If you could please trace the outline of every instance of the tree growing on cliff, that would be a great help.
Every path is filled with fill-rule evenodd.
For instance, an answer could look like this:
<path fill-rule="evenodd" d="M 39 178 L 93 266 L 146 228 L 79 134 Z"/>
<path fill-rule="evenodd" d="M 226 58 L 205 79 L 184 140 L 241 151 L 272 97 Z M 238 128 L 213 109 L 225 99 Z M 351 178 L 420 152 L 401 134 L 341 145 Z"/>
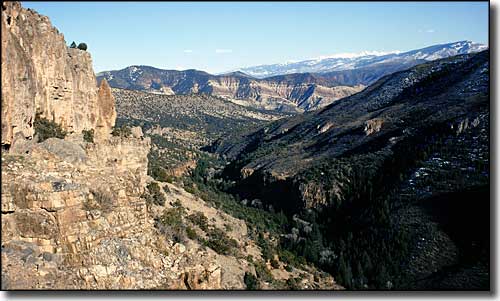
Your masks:
<path fill-rule="evenodd" d="M 73 41 L 70 46 L 70 48 L 77 48 L 77 46 L 75 42 Z"/>
<path fill-rule="evenodd" d="M 35 135 L 37 135 L 39 140 L 37 141 L 42 142 L 47 139 L 55 137 L 63 140 L 67 133 L 62 129 L 61 125 L 42 117 L 40 113 L 36 113 L 34 124 Z"/>
<path fill-rule="evenodd" d="M 76 47 L 79 49 L 85 51 L 87 50 L 87 44 L 85 43 L 81 43 Z"/>
<path fill-rule="evenodd" d="M 165 197 L 161 191 L 160 187 L 157 182 L 152 182 L 147 185 L 147 188 L 148 192 L 146 196 L 146 201 L 149 203 L 153 203 L 157 205 L 163 206 L 165 203 Z"/>
<path fill-rule="evenodd" d="M 259 287 L 257 278 L 252 274 L 248 272 L 245 272 L 244 279 L 245 284 L 247 288 L 247 290 L 257 290 Z"/>
<path fill-rule="evenodd" d="M 82 130 L 83 137 L 84 141 L 91 143 L 94 143 L 94 130 L 92 129 L 88 130 Z"/>

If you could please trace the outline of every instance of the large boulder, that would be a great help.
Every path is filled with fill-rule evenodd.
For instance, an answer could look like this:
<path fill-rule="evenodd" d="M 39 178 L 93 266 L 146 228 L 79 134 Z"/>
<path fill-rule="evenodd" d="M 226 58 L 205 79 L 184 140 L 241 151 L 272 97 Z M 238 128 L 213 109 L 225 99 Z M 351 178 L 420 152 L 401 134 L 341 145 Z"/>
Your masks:
<path fill-rule="evenodd" d="M 85 162 L 87 158 L 86 154 L 83 148 L 79 144 L 72 142 L 56 138 L 50 138 L 39 144 L 43 148 L 59 157 L 63 160 L 72 163 L 78 163 Z"/>

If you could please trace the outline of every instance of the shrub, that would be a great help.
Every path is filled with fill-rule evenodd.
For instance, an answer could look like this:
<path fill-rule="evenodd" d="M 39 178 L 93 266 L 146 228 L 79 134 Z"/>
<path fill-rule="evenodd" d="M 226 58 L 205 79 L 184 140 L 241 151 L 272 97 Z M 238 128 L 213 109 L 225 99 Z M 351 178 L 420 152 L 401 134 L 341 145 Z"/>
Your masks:
<path fill-rule="evenodd" d="M 212 249 L 219 254 L 225 255 L 229 255 L 233 253 L 233 249 L 238 246 L 237 242 L 233 239 L 229 238 L 223 231 L 217 228 L 214 228 L 208 232 L 209 239 L 203 243 L 208 247 Z"/>
<path fill-rule="evenodd" d="M 81 43 L 76 47 L 79 49 L 85 51 L 87 50 L 87 44 L 85 43 Z"/>
<path fill-rule="evenodd" d="M 94 130 L 92 129 L 88 130 L 84 130 L 82 131 L 83 135 L 84 142 L 85 141 L 90 143 L 94 143 Z"/>
<path fill-rule="evenodd" d="M 151 165 L 149 169 L 148 170 L 148 174 L 154 178 L 156 180 L 162 182 L 168 182 L 169 178 L 169 176 L 167 173 L 166 169 L 153 163 L 149 164 Z M 116 135 L 112 133 L 113 135 L 117 136 L 120 134 L 116 134 Z"/>
<path fill-rule="evenodd" d="M 99 206 L 102 212 L 108 213 L 109 212 L 113 210 L 114 204 L 113 196 L 108 192 L 104 190 L 100 189 L 94 189 L 96 190 L 91 190 L 92 195 L 94 196 L 94 200 Z"/>
<path fill-rule="evenodd" d="M 121 127 L 114 127 L 111 134 L 113 135 L 111 136 L 128 137 L 132 135 L 132 133 L 130 127 L 129 127 L 125 125 Z"/>
<path fill-rule="evenodd" d="M 162 233 L 171 238 L 176 242 L 182 242 L 185 240 L 186 232 L 185 226 L 183 222 L 183 216 L 185 213 L 185 209 L 182 207 L 177 207 L 175 208 L 165 209 L 162 215 L 156 221 L 156 225 L 160 231 Z"/>
<path fill-rule="evenodd" d="M 293 278 L 288 278 L 290 279 L 287 279 L 286 283 L 289 289 L 292 290 L 300 290 L 300 287 L 298 285 L 297 280 Z"/>
<path fill-rule="evenodd" d="M 269 260 L 273 260 L 275 252 L 272 246 L 270 245 L 269 240 L 265 239 L 264 238 L 262 234 L 263 233 L 259 233 L 259 236 L 257 240 L 257 244 L 261 249 L 262 256 L 266 261 Z"/>
<path fill-rule="evenodd" d="M 196 238 L 198 237 L 196 232 L 193 228 L 189 227 L 186 227 L 186 231 L 187 237 L 192 240 L 198 239 Z"/>
<path fill-rule="evenodd" d="M 247 288 L 247 290 L 255 290 L 259 289 L 258 281 L 256 277 L 252 274 L 248 272 L 245 272 L 244 278 L 244 282 Z"/>
<path fill-rule="evenodd" d="M 42 117 L 38 112 L 35 117 L 34 125 L 35 133 L 38 136 L 39 142 L 42 142 L 49 138 L 54 138 L 64 139 L 67 133 L 62 129 L 60 125 L 54 122 Z"/>
<path fill-rule="evenodd" d="M 77 46 L 75 42 L 73 41 L 70 46 L 70 48 L 77 48 Z"/>
<path fill-rule="evenodd" d="M 255 265 L 255 269 L 257 274 L 257 278 L 262 279 L 267 282 L 272 282 L 274 279 L 272 275 L 264 263 L 260 262 L 256 262 Z"/>
<path fill-rule="evenodd" d="M 179 199 L 177 199 L 172 203 L 171 204 L 172 206 L 176 208 L 181 208 L 183 207 L 182 204 Z"/>
<path fill-rule="evenodd" d="M 299 267 L 303 264 L 305 264 L 305 259 L 301 256 L 297 256 L 293 253 L 287 250 L 280 250 L 279 252 L 279 256 L 280 260 L 286 263 L 287 263 L 287 267 L 289 265 L 297 267 Z"/>
<path fill-rule="evenodd" d="M 171 192 L 168 186 L 166 184 L 165 186 L 164 184 L 163 189 L 165 193 L 170 193 Z"/>
<path fill-rule="evenodd" d="M 161 191 L 160 187 L 157 182 L 152 182 L 148 184 L 146 188 L 147 188 L 148 192 L 146 196 L 146 202 L 151 203 L 162 206 L 165 204 L 165 197 Z"/>
<path fill-rule="evenodd" d="M 224 224 L 225 229 L 227 232 L 231 232 L 233 230 L 231 225 L 229 224 Z"/>
<path fill-rule="evenodd" d="M 196 212 L 187 216 L 187 219 L 194 224 L 200 227 L 200 229 L 201 229 L 206 232 L 208 231 L 208 219 L 203 213 L 199 212 Z"/>
<path fill-rule="evenodd" d="M 187 192 L 191 194 L 196 194 L 196 191 L 193 185 L 187 185 L 189 186 L 185 186 L 184 189 Z"/>
<path fill-rule="evenodd" d="M 82 205 L 83 209 L 83 210 L 88 211 L 96 210 L 100 209 L 99 205 L 95 202 L 88 199 L 85 199 Z"/>

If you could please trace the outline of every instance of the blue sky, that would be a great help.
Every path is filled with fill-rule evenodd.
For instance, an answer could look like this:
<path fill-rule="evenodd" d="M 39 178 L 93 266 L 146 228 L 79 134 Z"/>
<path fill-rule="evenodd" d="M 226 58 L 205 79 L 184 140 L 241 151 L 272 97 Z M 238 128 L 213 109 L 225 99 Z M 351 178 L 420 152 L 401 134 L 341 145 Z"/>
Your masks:
<path fill-rule="evenodd" d="M 52 22 L 64 35 L 67 43 L 76 42 L 86 42 L 92 55 L 95 71 L 116 70 L 132 65 L 148 65 L 164 69 L 197 69 L 214 73 L 226 71 L 241 67 L 305 59 L 345 52 L 411 50 L 435 44 L 466 40 L 488 44 L 488 2 L 288 2 L 89 2 L 22 2 L 23 6 L 31 8 L 50 18 Z"/>

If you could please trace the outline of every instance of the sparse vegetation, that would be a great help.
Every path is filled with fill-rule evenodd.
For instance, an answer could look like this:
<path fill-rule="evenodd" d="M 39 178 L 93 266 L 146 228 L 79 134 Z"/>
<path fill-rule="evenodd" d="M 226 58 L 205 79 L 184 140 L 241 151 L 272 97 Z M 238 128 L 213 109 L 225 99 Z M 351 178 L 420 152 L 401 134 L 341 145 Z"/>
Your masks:
<path fill-rule="evenodd" d="M 252 274 L 248 272 L 245 272 L 244 278 L 244 282 L 246 286 L 247 290 L 258 290 L 259 288 L 258 281 L 256 277 Z"/>
<path fill-rule="evenodd" d="M 165 204 L 166 199 L 162 192 L 160 187 L 158 183 L 154 182 L 152 182 L 147 185 L 147 192 L 144 197 L 146 198 L 146 200 L 149 204 L 153 204 L 157 205 L 162 206 Z"/>
<path fill-rule="evenodd" d="M 93 196 L 93 203 L 97 205 L 98 206 L 94 208 L 100 210 L 104 213 L 108 213 L 112 211 L 114 207 L 114 198 L 112 194 L 104 189 L 100 188 L 96 188 L 98 189 L 91 189 L 91 192 Z M 90 204 L 86 204 L 91 207 L 92 205 Z"/>
<path fill-rule="evenodd" d="M 221 230 L 217 228 L 210 228 L 207 234 L 208 239 L 203 242 L 206 246 L 212 249 L 216 252 L 223 255 L 234 255 L 237 251 L 234 249 L 238 247 L 238 243 L 234 239 L 230 238 Z"/>
<path fill-rule="evenodd" d="M 112 130 L 111 135 L 117 137 L 130 137 L 132 134 L 130 126 L 124 125 L 120 127 L 116 127 L 116 125 Z"/>
<path fill-rule="evenodd" d="M 197 211 L 197 212 L 194 213 L 189 215 L 187 218 L 189 221 L 198 226 L 202 230 L 205 232 L 209 231 L 208 230 L 208 218 L 202 213 Z"/>
<path fill-rule="evenodd" d="M 42 142 L 49 138 L 55 138 L 64 139 L 67 133 L 64 131 L 60 125 L 41 116 L 38 112 L 35 117 L 34 126 L 35 133 L 38 137 L 39 142 Z"/>
<path fill-rule="evenodd" d="M 196 231 L 192 228 L 188 226 L 187 228 L 186 226 L 186 233 L 188 238 L 192 240 L 196 240 L 198 237 Z"/>
<path fill-rule="evenodd" d="M 262 279 L 264 281 L 269 282 L 269 283 L 274 281 L 274 279 L 272 275 L 263 262 L 255 262 L 254 265 L 258 279 Z"/>
<path fill-rule="evenodd" d="M 165 209 L 160 217 L 156 219 L 156 225 L 160 232 L 164 234 L 169 238 L 176 242 L 184 242 L 186 235 L 186 227 L 183 221 L 183 217 L 185 214 L 185 208 L 181 207 L 176 207 L 174 208 Z"/>
<path fill-rule="evenodd" d="M 84 130 L 82 131 L 83 135 L 84 142 L 85 141 L 89 143 L 94 143 L 94 129 L 89 129 L 91 130 Z"/>

